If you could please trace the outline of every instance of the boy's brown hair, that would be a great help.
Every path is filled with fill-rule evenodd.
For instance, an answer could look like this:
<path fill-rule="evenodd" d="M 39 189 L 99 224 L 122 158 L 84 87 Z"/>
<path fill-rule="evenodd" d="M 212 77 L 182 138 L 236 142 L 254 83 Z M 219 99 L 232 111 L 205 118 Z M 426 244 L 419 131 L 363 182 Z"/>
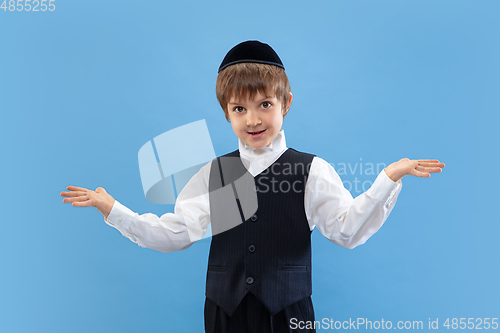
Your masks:
<path fill-rule="evenodd" d="M 275 96 L 282 104 L 283 117 L 287 114 L 289 107 L 289 99 L 291 90 L 288 78 L 283 68 L 272 65 L 257 63 L 238 63 L 227 67 L 218 73 L 216 84 L 216 92 L 217 98 L 225 114 L 226 119 L 229 123 L 228 104 L 231 98 L 235 96 L 246 97 L 251 99 L 259 92 L 267 96 Z"/>

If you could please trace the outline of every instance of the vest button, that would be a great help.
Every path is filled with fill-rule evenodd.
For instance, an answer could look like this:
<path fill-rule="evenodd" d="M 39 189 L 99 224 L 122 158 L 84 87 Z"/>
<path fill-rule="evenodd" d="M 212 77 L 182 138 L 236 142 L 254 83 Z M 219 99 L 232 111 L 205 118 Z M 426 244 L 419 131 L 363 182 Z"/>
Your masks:
<path fill-rule="evenodd" d="M 246 283 L 249 284 L 253 284 L 254 280 L 252 277 L 248 277 L 246 280 Z"/>
<path fill-rule="evenodd" d="M 249 251 L 253 253 L 254 251 L 255 253 L 255 246 L 254 245 L 250 245 L 248 249 Z"/>
<path fill-rule="evenodd" d="M 255 214 L 250 218 L 251 220 L 251 221 L 255 222 L 257 219 L 257 215 Z"/>
<path fill-rule="evenodd" d="M 254 187 L 255 192 L 258 192 L 259 191 L 259 187 L 257 186 Z"/>

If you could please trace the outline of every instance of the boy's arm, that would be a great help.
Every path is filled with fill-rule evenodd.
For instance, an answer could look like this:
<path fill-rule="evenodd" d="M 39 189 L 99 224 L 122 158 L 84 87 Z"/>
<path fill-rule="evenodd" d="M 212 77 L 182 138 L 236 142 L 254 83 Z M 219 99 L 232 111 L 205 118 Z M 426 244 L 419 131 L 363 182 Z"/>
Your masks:
<path fill-rule="evenodd" d="M 160 217 L 151 213 L 147 213 L 140 215 L 132 211 L 116 200 L 109 215 L 105 220 L 107 224 L 117 229 L 126 237 L 140 246 L 163 252 L 172 252 L 187 249 L 195 242 L 201 239 L 206 232 L 210 219 L 208 192 L 208 178 L 211 162 L 209 162 L 194 175 L 179 194 L 173 213 L 166 213 Z"/>
<path fill-rule="evenodd" d="M 154 214 L 148 213 L 140 215 L 127 208 L 111 196 L 103 188 L 98 188 L 95 192 L 84 188 L 69 186 L 68 188 L 72 192 L 61 192 L 61 196 L 68 197 L 62 201 L 77 207 L 96 207 L 103 215 L 106 223 L 120 231 L 127 238 L 141 246 L 164 252 L 171 252 L 188 248 L 195 242 L 203 237 L 207 230 L 210 219 L 208 192 L 208 180 L 211 162 L 209 162 L 196 173 L 182 190 L 177 199 L 174 212 L 165 214 L 160 217 Z"/>
<path fill-rule="evenodd" d="M 312 164 L 306 186 L 305 201 L 306 214 L 311 228 L 315 225 L 325 237 L 334 243 L 350 249 L 362 244 L 380 228 L 392 210 L 402 187 L 401 179 L 395 182 L 390 179 L 383 169 L 380 173 L 371 187 L 365 192 L 354 199 L 350 193 L 343 185 L 342 181 L 332 166 L 321 158 L 315 157 Z"/>

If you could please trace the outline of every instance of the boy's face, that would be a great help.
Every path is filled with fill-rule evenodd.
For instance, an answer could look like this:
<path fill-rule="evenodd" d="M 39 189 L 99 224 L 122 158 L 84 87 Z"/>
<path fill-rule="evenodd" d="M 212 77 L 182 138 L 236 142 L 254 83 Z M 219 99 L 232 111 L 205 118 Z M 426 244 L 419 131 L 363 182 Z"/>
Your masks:
<path fill-rule="evenodd" d="M 277 135 L 281 128 L 283 121 L 282 103 L 274 96 L 269 97 L 258 91 L 252 99 L 233 96 L 228 104 L 228 112 L 233 130 L 240 139 L 248 145 L 254 148 L 261 148 L 270 144 Z M 290 104 L 292 99 L 292 95 L 290 92 Z"/>

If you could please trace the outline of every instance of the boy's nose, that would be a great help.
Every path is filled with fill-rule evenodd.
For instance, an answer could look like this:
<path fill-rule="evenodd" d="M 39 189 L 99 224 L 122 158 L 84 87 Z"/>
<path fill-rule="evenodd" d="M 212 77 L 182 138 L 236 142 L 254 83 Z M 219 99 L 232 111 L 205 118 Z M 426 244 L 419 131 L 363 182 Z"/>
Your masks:
<path fill-rule="evenodd" d="M 255 115 L 251 115 L 251 113 L 247 118 L 247 126 L 255 126 L 261 124 L 261 122 L 260 118 Z"/>

